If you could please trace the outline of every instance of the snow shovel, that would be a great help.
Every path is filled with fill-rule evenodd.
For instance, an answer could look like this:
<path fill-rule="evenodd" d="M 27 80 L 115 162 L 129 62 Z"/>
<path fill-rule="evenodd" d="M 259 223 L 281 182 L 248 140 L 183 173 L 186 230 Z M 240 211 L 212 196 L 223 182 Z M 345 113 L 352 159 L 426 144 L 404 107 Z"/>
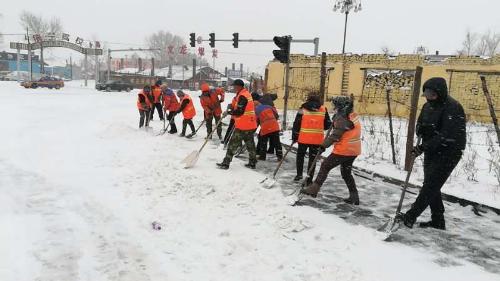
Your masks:
<path fill-rule="evenodd" d="M 205 120 L 203 120 L 195 131 L 190 137 L 188 136 L 185 137 L 189 139 L 190 139 L 194 137 L 201 128 L 205 123 Z"/>
<path fill-rule="evenodd" d="M 289 152 L 291 151 L 293 146 L 295 143 L 294 141 L 285 152 L 285 153 L 282 158 L 279 162 L 273 173 L 272 178 L 266 177 L 265 179 L 260 182 L 265 188 L 269 189 L 275 184 L 276 180 L 275 181 L 276 175 L 277 173 Z"/>
<path fill-rule="evenodd" d="M 205 146 L 209 140 L 211 135 L 216 131 L 214 130 L 212 130 L 212 131 L 206 138 L 203 144 L 199 150 L 197 152 L 196 150 L 190 153 L 181 163 L 185 163 L 185 169 L 193 167 L 196 163 L 198 159 L 200 154 Z M 221 121 L 222 123 L 222 118 L 217 122 L 216 126 L 218 126 Z"/>
<path fill-rule="evenodd" d="M 165 129 L 165 126 L 164 129 L 158 134 L 157 135 L 157 136 L 164 135 L 168 130 L 171 124 L 175 122 L 174 119 L 176 115 L 177 114 L 174 114 L 171 119 L 168 123 Z M 164 116 L 164 124 L 165 122 L 166 116 Z"/>
<path fill-rule="evenodd" d="M 304 179 L 301 185 L 297 188 L 291 193 L 288 196 L 296 195 L 296 198 L 294 198 L 289 202 L 291 206 L 294 206 L 302 199 L 303 195 L 301 192 L 303 188 L 307 185 L 307 182 L 310 177 L 310 175 L 313 171 L 316 165 L 316 163 L 319 159 L 321 154 L 319 150 L 318 152 L 314 158 L 310 168 L 309 168 L 305 178 Z M 334 126 L 333 122 L 332 124 L 325 135 L 324 141 L 325 140 L 329 137 L 332 130 Z"/>
<path fill-rule="evenodd" d="M 397 207 L 396 212 L 394 217 L 392 217 L 378 229 L 378 231 L 385 232 L 386 236 L 385 236 L 384 240 L 388 240 L 392 234 L 394 232 L 398 229 L 400 225 L 400 221 L 396 220 L 396 217 L 401 211 L 402 206 L 405 195 L 413 168 L 416 157 L 412 154 L 410 161 L 409 169 L 407 173 L 404 185 L 402 191 L 398 206 Z M 421 137 L 417 137 L 417 145 L 419 145 L 421 141 Z"/>

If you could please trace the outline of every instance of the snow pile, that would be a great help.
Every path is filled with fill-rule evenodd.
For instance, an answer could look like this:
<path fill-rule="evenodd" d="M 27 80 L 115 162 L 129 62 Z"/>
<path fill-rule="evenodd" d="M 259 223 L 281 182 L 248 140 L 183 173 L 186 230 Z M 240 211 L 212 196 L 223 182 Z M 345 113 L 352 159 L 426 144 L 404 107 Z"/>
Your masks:
<path fill-rule="evenodd" d="M 241 160 L 235 159 L 229 171 L 215 169 L 215 163 L 223 158 L 225 152 L 211 141 L 193 169 L 184 169 L 180 162 L 187 154 L 201 145 L 204 130 L 192 141 L 173 135 L 158 137 L 153 133 L 138 130 L 138 113 L 135 107 L 136 93 L 100 93 L 90 87 L 83 88 L 80 81 L 74 81 L 59 91 L 44 89 L 24 89 L 13 82 L 0 82 L 0 126 L 2 133 L 0 140 L 0 216 L 0 280 L 284 280 L 498 280 L 498 276 L 486 272 L 480 267 L 442 254 L 437 256 L 399 244 L 382 242 L 377 232 L 359 225 L 350 225 L 340 218 L 309 207 L 290 207 L 279 189 L 263 189 L 257 184 L 265 175 L 246 169 Z M 163 125 L 155 115 L 154 131 L 158 132 Z M 150 226 L 153 221 L 161 222 L 162 230 L 156 231 Z M 445 268 L 434 261 L 449 259 L 451 263 Z M 201 121 L 199 103 L 194 99 L 198 109 L 197 122 Z"/>

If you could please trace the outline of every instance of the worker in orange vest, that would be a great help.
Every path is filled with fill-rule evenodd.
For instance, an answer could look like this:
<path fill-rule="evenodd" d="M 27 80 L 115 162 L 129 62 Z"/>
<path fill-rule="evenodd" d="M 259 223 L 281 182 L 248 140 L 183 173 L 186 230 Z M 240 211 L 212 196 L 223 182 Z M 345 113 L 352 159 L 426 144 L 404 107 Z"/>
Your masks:
<path fill-rule="evenodd" d="M 138 98 L 136 104 L 140 114 L 139 127 L 140 128 L 144 127 L 144 122 L 146 127 L 149 127 L 149 114 L 152 104 L 149 97 L 151 91 L 151 87 L 149 86 L 144 86 L 142 91 L 138 93 Z"/>
<path fill-rule="evenodd" d="M 175 123 L 175 119 L 176 111 L 180 109 L 180 104 L 175 94 L 172 89 L 169 88 L 165 85 L 162 89 L 163 103 L 164 111 L 168 113 L 167 117 L 166 117 L 170 124 L 170 129 L 169 134 L 173 134 L 177 133 L 177 128 Z"/>
<path fill-rule="evenodd" d="M 222 125 L 219 121 L 221 117 L 222 113 L 221 104 L 221 100 L 215 89 L 211 89 L 207 83 L 203 83 L 201 86 L 202 95 L 200 97 L 200 101 L 202 106 L 204 110 L 204 114 L 205 122 L 207 129 L 207 136 L 211 136 L 213 121 L 215 118 L 215 123 L 219 125 L 216 128 L 219 139 L 222 141 Z M 223 95 L 222 100 L 223 102 Z"/>
<path fill-rule="evenodd" d="M 153 104 L 150 116 L 150 119 L 153 120 L 153 117 L 155 109 L 155 107 L 158 112 L 161 121 L 162 120 L 163 121 L 164 116 L 162 106 L 161 104 L 162 100 L 162 90 L 161 88 L 162 82 L 161 80 L 157 80 L 155 84 L 151 88 L 151 92 L 153 96 Z"/>
<path fill-rule="evenodd" d="M 196 111 L 192 100 L 191 97 L 182 90 L 178 90 L 177 95 L 180 100 L 180 108 L 176 111 L 176 115 L 177 114 L 182 112 L 184 118 L 183 123 L 182 131 L 180 135 L 181 137 L 185 136 L 189 138 L 193 137 L 195 134 L 195 127 L 192 120 L 196 114 Z M 192 132 L 192 133 L 186 136 L 186 132 L 187 125 L 189 125 Z"/>
<path fill-rule="evenodd" d="M 254 139 L 254 133 L 257 127 L 254 102 L 253 101 L 251 95 L 244 86 L 244 82 L 240 79 L 236 79 L 233 83 L 234 89 L 236 93 L 236 104 L 228 109 L 227 113 L 233 116 L 235 121 L 234 130 L 233 134 L 229 143 L 229 146 L 225 157 L 221 163 L 217 163 L 217 166 L 222 169 L 229 169 L 229 166 L 236 151 L 240 146 L 243 141 L 249 154 L 249 162 L 245 166 L 252 169 L 256 169 L 256 151 Z"/>
<path fill-rule="evenodd" d="M 301 192 L 312 197 L 316 197 L 322 185 L 326 179 L 330 170 L 339 165 L 341 166 L 341 174 L 349 190 L 349 197 L 343 200 L 349 204 L 359 205 L 359 197 L 355 181 L 352 175 L 352 165 L 357 156 L 361 154 L 361 125 L 359 116 L 353 112 L 353 102 L 350 97 L 344 96 L 339 96 L 333 99 L 333 104 L 336 112 L 333 118 L 333 127 L 332 132 L 328 138 L 324 140 L 320 146 L 320 151 L 322 152 L 333 144 L 334 147 L 331 154 L 322 163 L 315 181 Z"/>
<path fill-rule="evenodd" d="M 309 94 L 306 102 L 302 104 L 297 113 L 294 122 L 292 130 L 292 142 L 298 142 L 298 146 L 296 163 L 297 174 L 293 181 L 300 181 L 303 177 L 303 172 L 304 160 L 306 152 L 309 151 L 309 157 L 307 169 L 308 172 L 313 164 L 313 160 L 318 152 L 320 146 L 323 142 L 324 136 L 324 130 L 327 130 L 331 125 L 331 121 L 326 107 L 322 105 L 318 94 L 313 92 Z M 307 179 L 307 184 L 311 184 L 315 168 L 315 166 Z"/>
<path fill-rule="evenodd" d="M 269 141 L 276 152 L 277 158 L 279 162 L 283 157 L 282 148 L 279 132 L 280 132 L 280 126 L 278 121 L 279 117 L 278 113 L 275 107 L 271 105 L 268 101 L 260 99 L 259 101 L 256 101 L 256 111 L 257 121 L 260 126 L 259 136 L 259 140 L 257 148 L 258 155 L 258 160 L 266 160 L 267 145 Z"/>

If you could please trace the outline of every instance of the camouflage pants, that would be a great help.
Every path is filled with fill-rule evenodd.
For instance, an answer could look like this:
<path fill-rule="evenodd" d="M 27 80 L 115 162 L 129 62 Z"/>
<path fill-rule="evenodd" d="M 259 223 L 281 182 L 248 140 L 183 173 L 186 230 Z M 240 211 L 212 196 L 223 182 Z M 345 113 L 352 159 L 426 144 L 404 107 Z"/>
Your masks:
<path fill-rule="evenodd" d="M 238 129 L 235 129 L 228 146 L 228 149 L 225 157 L 223 161 L 224 163 L 229 164 L 238 149 L 238 148 L 242 146 L 242 142 L 244 142 L 247 150 L 249 154 L 249 163 L 255 164 L 257 162 L 256 155 L 256 149 L 254 139 L 254 130 L 243 131 Z"/>

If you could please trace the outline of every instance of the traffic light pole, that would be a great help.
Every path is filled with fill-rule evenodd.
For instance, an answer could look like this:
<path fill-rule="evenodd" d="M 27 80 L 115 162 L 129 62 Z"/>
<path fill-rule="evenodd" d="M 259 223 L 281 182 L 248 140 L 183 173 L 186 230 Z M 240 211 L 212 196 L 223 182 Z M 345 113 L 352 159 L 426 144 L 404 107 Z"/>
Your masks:
<path fill-rule="evenodd" d="M 288 107 L 289 89 L 289 81 L 290 63 L 290 59 L 288 59 L 286 64 L 285 65 L 285 85 L 284 102 L 283 121 L 282 126 L 282 130 L 287 130 L 287 111 Z"/>
<path fill-rule="evenodd" d="M 319 45 L 319 38 L 315 37 L 317 38 L 311 39 L 292 39 L 291 42 L 294 43 L 313 43 L 314 45 L 314 55 L 318 55 Z M 262 43 L 270 42 L 274 42 L 273 39 L 239 39 L 238 42 Z M 219 42 L 233 42 L 233 39 L 217 39 L 214 41 Z M 209 40 L 201 40 L 204 41 L 209 42 Z"/>

